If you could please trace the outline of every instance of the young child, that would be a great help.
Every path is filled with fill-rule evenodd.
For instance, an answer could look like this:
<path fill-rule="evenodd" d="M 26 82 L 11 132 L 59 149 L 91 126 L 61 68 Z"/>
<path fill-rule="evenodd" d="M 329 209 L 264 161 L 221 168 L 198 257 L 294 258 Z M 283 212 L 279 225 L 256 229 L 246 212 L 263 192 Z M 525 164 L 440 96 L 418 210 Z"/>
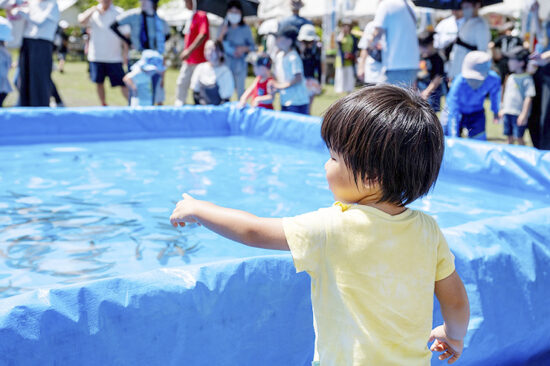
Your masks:
<path fill-rule="evenodd" d="M 337 93 L 348 93 L 354 90 L 356 78 L 355 77 L 355 69 L 356 55 L 358 51 L 358 39 L 351 33 L 352 23 L 350 19 L 343 19 L 341 22 L 341 31 L 337 37 L 338 53 L 335 62 L 335 67 L 334 90 Z"/>
<path fill-rule="evenodd" d="M 163 58 L 157 51 L 151 50 L 143 50 L 141 57 L 131 68 L 130 72 L 124 76 L 123 80 L 131 93 L 130 98 L 130 106 L 136 107 L 139 106 L 150 106 L 154 105 L 156 87 L 153 82 L 153 77 L 160 75 L 164 71 Z"/>
<path fill-rule="evenodd" d="M 196 67 L 191 78 L 190 87 L 193 91 L 193 95 L 195 104 L 206 105 L 218 105 L 229 101 L 234 91 L 235 86 L 233 76 L 230 69 L 224 64 L 224 50 L 222 42 L 209 40 L 205 43 L 204 54 L 207 61 L 200 64 Z"/>
<path fill-rule="evenodd" d="M 305 78 L 303 72 L 303 64 L 296 49 L 296 41 L 298 34 L 297 28 L 293 26 L 284 26 L 277 34 L 277 38 L 276 42 L 279 50 L 275 60 L 275 71 L 276 81 L 272 82 L 271 94 L 279 92 L 281 101 L 281 110 L 304 114 L 309 114 L 309 94 L 305 85 Z"/>
<path fill-rule="evenodd" d="M 520 45 L 503 54 L 508 60 L 508 69 L 511 73 L 506 80 L 501 109 L 499 113 L 499 117 L 503 118 L 504 128 L 504 133 L 507 137 L 509 144 L 514 144 L 514 139 L 521 145 L 525 145 L 523 137 L 527 124 L 532 103 L 532 99 L 536 94 L 534 82 L 532 76 L 525 71 L 529 58 L 529 51 Z"/>
<path fill-rule="evenodd" d="M 309 99 L 308 114 L 311 110 L 314 97 L 322 93 L 321 83 L 321 78 L 322 74 L 321 67 L 321 56 L 322 44 L 316 32 L 315 27 L 311 24 L 304 24 L 299 31 L 297 39 L 300 42 L 299 51 L 300 58 L 302 59 L 303 65 L 304 76 L 306 80 L 306 85 L 309 95 Z"/>
<path fill-rule="evenodd" d="M 314 364 L 329 365 L 430 365 L 431 355 L 426 344 L 434 339 L 431 350 L 441 352 L 440 360 L 450 358 L 450 364 L 460 358 L 469 320 L 469 305 L 464 286 L 454 267 L 454 258 L 435 220 L 422 212 L 405 207 L 429 191 L 437 179 L 444 151 L 443 131 L 437 117 L 427 102 L 414 92 L 391 85 L 380 85 L 363 88 L 335 102 L 326 113 L 320 131 L 330 153 L 325 169 L 329 188 L 337 202 L 331 207 L 294 217 L 280 218 L 261 218 L 247 212 L 221 207 L 209 202 L 197 200 L 185 194 L 172 213 L 170 221 L 175 227 L 195 222 L 221 235 L 249 246 L 290 251 L 297 271 L 306 271 L 311 277 L 311 290 L 316 336 Z M 440 303 L 444 324 L 431 330 L 434 292 Z"/>
<path fill-rule="evenodd" d="M 501 92 L 501 85 L 500 78 L 494 71 L 490 70 L 491 66 L 491 57 L 488 53 L 480 51 L 472 51 L 467 54 L 462 65 L 462 72 L 454 78 L 448 94 L 446 98 L 446 104 L 448 112 L 448 126 L 450 135 L 456 137 L 460 137 L 463 129 L 467 129 L 469 138 L 482 140 L 486 140 L 486 123 L 484 107 L 484 100 L 489 94 L 495 123 L 499 122 L 498 114 L 500 106 Z"/>
<path fill-rule="evenodd" d="M 421 55 L 420 67 L 417 76 L 417 87 L 424 99 L 428 100 L 435 112 L 440 112 L 440 100 L 443 93 L 443 88 L 445 75 L 444 68 L 444 61 L 434 46 L 434 33 L 426 31 L 419 34 L 419 47 Z"/>
<path fill-rule="evenodd" d="M 256 76 L 255 80 L 242 95 L 239 103 L 240 107 L 244 107 L 246 104 L 248 99 L 252 97 L 251 106 L 254 107 L 260 107 L 268 109 L 273 109 L 273 96 L 268 91 L 268 85 L 273 79 L 271 76 L 271 58 L 266 54 L 262 54 L 257 57 L 254 68 L 254 72 Z"/>
<path fill-rule="evenodd" d="M 12 28 L 8 20 L 0 16 L 0 109 L 3 105 L 3 103 L 8 94 L 12 91 L 12 88 L 8 78 L 8 73 L 10 69 L 12 64 L 12 60 L 10 52 L 5 48 L 5 42 L 9 42 L 12 38 Z"/>

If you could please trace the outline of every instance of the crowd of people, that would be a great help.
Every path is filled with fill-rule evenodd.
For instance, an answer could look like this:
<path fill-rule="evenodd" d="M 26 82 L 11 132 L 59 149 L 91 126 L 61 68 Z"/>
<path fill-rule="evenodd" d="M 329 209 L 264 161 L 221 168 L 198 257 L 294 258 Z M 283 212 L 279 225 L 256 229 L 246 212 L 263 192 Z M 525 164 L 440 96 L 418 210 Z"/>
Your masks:
<path fill-rule="evenodd" d="M 353 30 L 353 21 L 341 18 L 335 38 L 334 89 L 336 93 L 350 93 L 360 83 L 386 83 L 417 88 L 436 112 L 441 112 L 441 120 L 448 135 L 485 139 L 485 97 L 490 96 L 493 121 L 504 123 L 504 132 L 510 143 L 524 144 L 523 133 L 528 126 L 534 147 L 550 150 L 550 19 L 541 19 L 536 0 L 529 11 L 536 23 L 535 42 L 526 42 L 514 21 L 502 24 L 500 37 L 492 39 L 488 23 L 478 14 L 481 4 L 480 0 L 462 0 L 461 7 L 431 29 L 417 29 L 417 18 L 410 4 L 402 0 L 381 0 L 373 20 L 367 24 L 359 38 Z M 181 63 L 175 94 L 175 106 L 187 104 L 189 89 L 196 104 L 221 104 L 236 96 L 241 106 L 272 108 L 274 97 L 279 94 L 281 110 L 309 114 L 314 97 L 321 93 L 323 44 L 319 32 L 310 20 L 300 16 L 301 0 L 290 0 L 292 15 L 279 21 L 277 30 L 265 36 L 263 45 L 257 46 L 250 27 L 244 20 L 241 1 L 229 1 L 224 24 L 212 35 L 207 13 L 196 9 L 195 0 L 183 0 L 192 14 L 184 29 L 184 46 L 179 56 Z M 99 4 L 79 13 L 78 20 L 87 30 L 89 38 L 86 49 L 90 76 L 102 105 L 107 105 L 104 82 L 108 76 L 112 87 L 119 87 L 131 106 L 162 105 L 165 100 L 164 81 L 166 42 L 170 33 L 168 25 L 157 13 L 158 0 L 141 0 L 139 8 L 125 11 L 113 5 L 111 0 L 99 0 Z M 62 73 L 66 43 L 56 0 L 30 0 L 25 3 L 0 0 L 0 7 L 7 9 L 8 19 L 0 18 L 0 40 L 2 44 L 15 37 L 21 37 L 15 84 L 19 94 L 17 106 L 49 106 L 53 96 L 59 105 L 63 105 L 51 76 L 52 63 L 43 61 L 51 59 L 55 43 L 59 54 L 59 69 Z M 0 103 L 13 89 L 7 76 L 11 63 L 10 53 L 0 45 Z M 253 84 L 245 88 L 249 61 L 253 64 L 255 78 Z M 442 109 L 441 99 L 445 96 L 446 103 Z"/>

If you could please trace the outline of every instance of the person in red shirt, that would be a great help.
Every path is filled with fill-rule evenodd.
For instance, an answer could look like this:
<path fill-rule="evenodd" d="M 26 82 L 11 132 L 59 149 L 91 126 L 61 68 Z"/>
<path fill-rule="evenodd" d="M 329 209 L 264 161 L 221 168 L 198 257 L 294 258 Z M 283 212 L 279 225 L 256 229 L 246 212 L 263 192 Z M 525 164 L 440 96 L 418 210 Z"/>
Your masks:
<path fill-rule="evenodd" d="M 201 63 L 206 61 L 204 54 L 204 48 L 206 41 L 210 38 L 209 29 L 209 24 L 206 12 L 202 11 L 195 11 L 195 0 L 185 0 L 185 4 L 188 10 L 194 10 L 190 23 L 185 28 L 185 38 L 184 49 L 180 55 L 182 63 L 177 81 L 175 106 L 180 106 L 186 103 L 188 90 L 191 82 L 191 77 L 196 66 Z"/>
<path fill-rule="evenodd" d="M 271 65 L 272 63 L 270 57 L 266 54 L 258 55 L 254 68 L 254 70 L 256 77 L 255 81 L 250 85 L 240 98 L 239 106 L 244 107 L 247 103 L 248 99 L 251 98 L 251 107 L 260 107 L 269 109 L 273 109 L 273 96 L 268 91 L 268 85 L 274 80 L 271 76 Z"/>

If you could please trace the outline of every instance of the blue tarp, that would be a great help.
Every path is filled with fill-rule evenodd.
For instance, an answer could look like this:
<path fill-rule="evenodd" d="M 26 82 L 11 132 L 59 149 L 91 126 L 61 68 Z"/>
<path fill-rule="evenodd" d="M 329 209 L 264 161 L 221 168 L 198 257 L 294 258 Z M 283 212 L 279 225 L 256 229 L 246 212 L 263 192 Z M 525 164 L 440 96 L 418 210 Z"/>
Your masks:
<path fill-rule="evenodd" d="M 131 276 L 123 276 L 75 285 L 43 289 L 0 300 L 0 365 L 72 364 L 85 365 L 109 364 L 118 365 L 309 365 L 313 351 L 313 329 L 308 276 L 296 274 L 289 254 L 268 256 L 159 270 Z M 471 321 L 464 354 L 459 365 L 487 365 L 550 364 L 550 207 L 529 211 L 521 216 L 490 218 L 444 229 L 444 233 L 456 257 L 456 266 L 465 283 L 471 304 Z M 170 137 L 225 136 L 239 134 L 312 149 L 324 149 L 319 132 L 319 118 L 255 109 L 240 109 L 228 105 L 219 107 L 119 109 L 93 108 L 71 109 L 13 109 L 0 112 L 0 145 Z M 443 171 L 457 173 L 469 182 L 481 181 L 497 190 L 505 187 L 519 196 L 526 193 L 548 196 L 550 187 L 550 153 L 542 153 L 530 148 L 505 146 L 459 139 L 447 139 Z M 437 325 L 442 321 L 437 301 L 433 315 Z"/>

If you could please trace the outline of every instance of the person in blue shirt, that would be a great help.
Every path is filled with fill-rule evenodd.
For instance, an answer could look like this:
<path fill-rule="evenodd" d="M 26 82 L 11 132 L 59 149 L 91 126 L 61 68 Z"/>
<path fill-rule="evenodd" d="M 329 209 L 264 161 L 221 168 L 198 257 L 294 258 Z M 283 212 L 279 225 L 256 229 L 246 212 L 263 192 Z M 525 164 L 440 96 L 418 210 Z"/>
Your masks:
<path fill-rule="evenodd" d="M 493 113 L 494 123 L 498 123 L 499 119 L 498 115 L 500 107 L 501 93 L 501 79 L 495 72 L 491 70 L 491 57 L 488 53 L 480 51 L 472 51 L 467 54 L 464 60 L 461 72 L 453 81 L 446 99 L 446 105 L 448 112 L 448 133 L 454 137 L 461 137 L 461 134 L 466 128 L 468 137 L 481 140 L 486 140 L 484 101 L 488 95 L 491 101 L 491 109 Z"/>
<path fill-rule="evenodd" d="M 250 27 L 244 22 L 242 4 L 238 1 L 229 1 L 226 19 L 223 25 L 218 36 L 218 41 L 223 42 L 223 46 L 225 51 L 225 55 L 226 63 L 233 75 L 238 98 L 240 98 L 245 90 L 245 81 L 247 76 L 248 66 L 246 60 L 248 53 L 255 50 L 255 44 Z"/>

